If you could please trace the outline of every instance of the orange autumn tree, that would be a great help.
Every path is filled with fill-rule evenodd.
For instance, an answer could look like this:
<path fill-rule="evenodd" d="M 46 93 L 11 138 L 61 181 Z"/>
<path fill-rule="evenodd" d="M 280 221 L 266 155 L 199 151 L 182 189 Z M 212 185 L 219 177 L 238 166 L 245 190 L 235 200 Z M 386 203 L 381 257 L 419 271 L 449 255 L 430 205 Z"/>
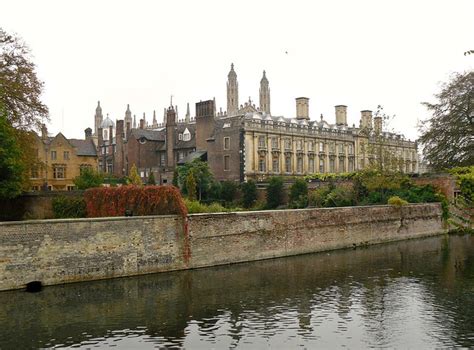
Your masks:
<path fill-rule="evenodd" d="M 84 195 L 86 206 L 87 217 L 105 217 L 124 216 L 126 211 L 130 211 L 134 216 L 175 214 L 184 217 L 187 215 L 187 210 L 180 193 L 178 189 L 173 186 L 142 186 L 129 185 L 118 187 L 108 187 L 92 188 L 87 190 Z"/>

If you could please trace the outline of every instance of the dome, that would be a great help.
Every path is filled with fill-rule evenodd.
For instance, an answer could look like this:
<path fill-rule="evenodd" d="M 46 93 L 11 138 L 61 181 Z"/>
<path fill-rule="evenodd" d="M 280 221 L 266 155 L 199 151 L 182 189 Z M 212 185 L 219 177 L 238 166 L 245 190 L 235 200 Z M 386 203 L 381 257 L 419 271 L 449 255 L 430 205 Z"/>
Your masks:
<path fill-rule="evenodd" d="M 110 126 L 115 127 L 115 125 L 113 121 L 107 116 L 102 122 L 100 126 L 103 129 L 107 128 L 107 130 Z"/>

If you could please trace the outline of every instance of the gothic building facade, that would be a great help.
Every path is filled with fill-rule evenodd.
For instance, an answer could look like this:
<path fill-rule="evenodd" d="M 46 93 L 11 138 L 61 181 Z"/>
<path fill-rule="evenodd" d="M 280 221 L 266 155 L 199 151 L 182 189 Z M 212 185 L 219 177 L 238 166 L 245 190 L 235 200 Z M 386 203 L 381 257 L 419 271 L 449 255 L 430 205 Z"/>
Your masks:
<path fill-rule="evenodd" d="M 96 108 L 94 137 L 97 141 L 99 160 L 99 168 L 103 171 L 119 176 L 127 175 L 133 163 L 138 167 L 144 179 L 152 170 L 160 183 L 170 183 L 175 166 L 198 157 L 207 161 L 217 180 L 245 181 L 249 179 L 264 180 L 270 176 L 301 176 L 317 173 L 340 173 L 361 170 L 377 162 L 393 169 L 408 173 L 418 173 L 417 143 L 407 140 L 401 135 L 384 131 L 382 118 L 367 110 L 361 111 L 359 126 L 348 126 L 348 107 L 344 105 L 335 106 L 334 122 L 329 122 L 322 115 L 316 119 L 310 117 L 309 97 L 296 97 L 295 116 L 280 116 L 272 114 L 269 81 L 264 70 L 260 82 L 258 107 L 250 100 L 239 105 L 239 85 L 233 63 L 227 77 L 227 110 L 216 113 L 215 99 L 196 103 L 195 117 L 191 117 L 189 105 L 184 119 L 178 119 L 177 106 L 165 109 L 163 124 L 158 124 L 154 113 L 152 124 L 148 124 L 144 116 L 137 126 L 128 106 L 123 120 L 113 121 L 108 117 L 103 119 L 100 104 Z"/>

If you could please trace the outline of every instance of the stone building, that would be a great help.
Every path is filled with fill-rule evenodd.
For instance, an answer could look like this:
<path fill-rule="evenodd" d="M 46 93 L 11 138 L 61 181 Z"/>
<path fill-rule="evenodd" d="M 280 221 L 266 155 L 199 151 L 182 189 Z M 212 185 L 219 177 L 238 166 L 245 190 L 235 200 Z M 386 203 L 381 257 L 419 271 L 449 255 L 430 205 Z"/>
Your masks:
<path fill-rule="evenodd" d="M 96 147 L 93 141 L 93 136 L 92 131 L 89 127 L 85 131 L 85 139 L 68 139 L 61 132 L 53 137 L 49 136 L 45 125 L 43 125 L 41 136 L 35 135 L 35 145 L 34 149 L 37 156 L 37 166 L 32 167 L 30 179 L 31 185 L 31 190 L 35 191 L 42 190 L 73 190 L 74 186 L 73 179 L 80 174 L 83 169 L 87 168 L 97 170 L 97 158 Z"/>
<path fill-rule="evenodd" d="M 136 164 L 144 180 L 152 170 L 160 183 L 170 183 L 176 166 L 197 158 L 207 161 L 217 180 L 245 181 L 250 178 L 263 181 L 270 176 L 302 176 L 315 173 L 339 173 L 357 171 L 376 163 L 392 169 L 408 173 L 418 173 L 417 143 L 407 140 L 401 135 L 384 131 L 382 118 L 373 114 L 370 110 L 361 110 L 359 126 L 348 126 L 348 108 L 344 105 L 335 106 L 334 122 L 327 121 L 322 115 L 318 118 L 311 118 L 308 97 L 296 97 L 295 116 L 278 116 L 271 113 L 270 85 L 265 70 L 260 82 L 258 107 L 251 100 L 239 105 L 239 85 L 233 63 L 227 78 L 227 110 L 216 113 L 215 99 L 196 103 L 196 116 L 192 119 L 188 103 L 185 119 L 179 120 L 177 106 L 165 108 L 163 123 L 158 124 L 154 112 L 152 125 L 147 123 L 144 114 L 137 129 L 128 105 L 124 119 L 115 123 L 107 117 L 103 119 L 99 103 L 96 112 L 95 121 L 99 155 L 99 167 L 102 171 L 120 176 L 127 175 L 132 164 Z"/>

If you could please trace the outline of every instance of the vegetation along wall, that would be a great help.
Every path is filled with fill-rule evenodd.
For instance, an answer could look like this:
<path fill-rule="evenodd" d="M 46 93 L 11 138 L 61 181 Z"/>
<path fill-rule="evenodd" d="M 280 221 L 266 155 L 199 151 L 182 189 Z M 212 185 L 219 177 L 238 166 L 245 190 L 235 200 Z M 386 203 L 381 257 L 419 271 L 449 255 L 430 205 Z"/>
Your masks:
<path fill-rule="evenodd" d="M 183 218 L 176 216 L 156 216 L 30 221 L 0 223 L 0 290 L 24 288 L 28 282 L 39 281 L 46 285 L 135 275 L 193 268 L 286 256 L 433 235 L 444 232 L 439 203 L 406 205 L 402 207 L 386 206 L 354 207 L 206 214 L 196 214 Z"/>

